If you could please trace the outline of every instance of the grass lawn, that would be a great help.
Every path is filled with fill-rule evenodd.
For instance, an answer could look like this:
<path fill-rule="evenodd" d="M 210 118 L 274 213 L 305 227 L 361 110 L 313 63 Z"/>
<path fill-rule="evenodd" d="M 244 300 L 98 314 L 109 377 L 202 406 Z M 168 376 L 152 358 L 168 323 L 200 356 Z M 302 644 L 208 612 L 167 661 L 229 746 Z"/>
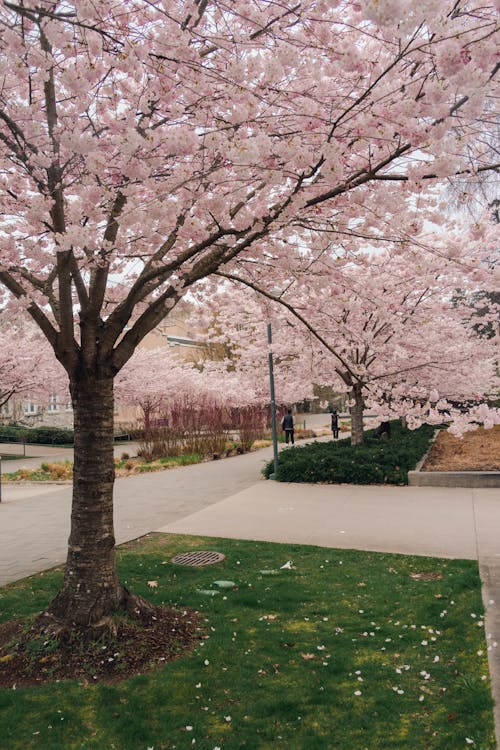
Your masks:
<path fill-rule="evenodd" d="M 495 744 L 478 569 L 476 562 L 372 553 L 305 546 L 153 534 L 118 550 L 120 576 L 129 588 L 155 601 L 195 608 L 203 613 L 201 636 L 194 649 L 156 671 L 111 684 L 69 681 L 35 687 L 0 690 L 0 746 L 10 749 L 71 750 L 168 750 L 172 749 L 221 750 L 420 750 L 493 750 Z M 62 572 L 55 570 L 0 589 L 0 620 L 24 618 L 41 609 L 58 589 Z M 188 550 L 216 550 L 227 555 L 223 563 L 199 568 L 172 565 L 171 556 Z M 216 581 L 234 582 L 228 587 L 217 587 Z M 280 568 L 291 559 L 292 569 Z"/>

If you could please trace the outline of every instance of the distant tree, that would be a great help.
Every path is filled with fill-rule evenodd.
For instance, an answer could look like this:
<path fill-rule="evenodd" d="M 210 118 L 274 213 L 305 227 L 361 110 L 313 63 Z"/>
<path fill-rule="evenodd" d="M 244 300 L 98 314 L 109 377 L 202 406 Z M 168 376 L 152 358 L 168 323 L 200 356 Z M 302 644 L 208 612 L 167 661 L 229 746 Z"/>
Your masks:
<path fill-rule="evenodd" d="M 165 347 L 151 349 L 139 348 L 117 376 L 115 384 L 116 402 L 139 407 L 142 413 L 145 428 L 149 429 L 153 417 L 158 414 L 165 402 L 182 392 L 194 390 L 193 378 L 195 374 L 193 367 L 182 362 Z"/>
<path fill-rule="evenodd" d="M 245 403 L 243 393 L 252 393 L 255 401 L 269 406 L 270 393 L 267 326 L 270 322 L 273 341 L 275 394 L 278 405 L 289 405 L 314 397 L 313 374 L 306 359 L 302 358 L 293 339 L 294 330 L 289 321 L 277 305 L 266 305 L 266 300 L 248 293 L 241 287 L 219 285 L 218 288 L 198 289 L 199 304 L 193 307 L 191 319 L 197 330 L 203 331 L 198 337 L 203 341 L 206 354 L 204 367 L 230 374 L 242 383 L 241 403 Z M 214 353 L 217 358 L 213 360 L 209 359 Z M 286 339 L 289 332 L 291 340 Z"/>
<path fill-rule="evenodd" d="M 207 361 L 195 363 L 181 360 L 165 346 L 149 350 L 142 348 L 137 350 L 133 356 L 116 377 L 115 386 L 116 402 L 136 406 L 141 410 L 145 428 L 149 428 L 155 418 L 167 410 L 170 404 L 187 399 L 195 412 L 198 403 L 204 406 L 208 402 L 226 407 L 228 410 L 261 405 L 268 400 L 267 389 L 254 377 L 249 377 L 248 373 L 229 368 L 226 361 Z"/>
<path fill-rule="evenodd" d="M 67 393 L 67 382 L 64 371 L 55 358 L 44 337 L 33 327 L 27 329 L 26 325 L 21 328 L 15 325 L 3 324 L 0 328 L 0 407 L 5 406 L 10 400 L 31 399 L 39 399 L 41 403 L 46 403 L 50 394 Z"/>
<path fill-rule="evenodd" d="M 282 305 L 281 325 L 276 328 L 275 351 L 292 360 L 295 382 L 308 377 L 316 382 L 335 386 L 349 395 L 352 420 L 352 442 L 357 444 L 363 441 L 363 414 L 367 402 L 386 418 L 405 415 L 412 424 L 450 420 L 457 431 L 480 418 L 476 408 L 467 416 L 466 402 L 472 407 L 497 389 L 499 382 L 495 366 L 498 338 L 480 339 L 475 333 L 475 324 L 466 300 L 459 301 L 455 292 L 458 283 L 467 284 L 469 273 L 451 261 L 435 258 L 423 264 L 418 254 L 408 252 L 403 256 L 385 251 L 336 262 L 333 270 L 329 257 L 317 262 L 313 269 L 288 281 L 279 297 L 266 293 L 262 286 L 239 275 L 220 273 L 224 277 L 261 292 L 267 304 L 273 298 Z M 244 295 L 234 290 L 223 292 L 235 308 L 251 310 L 254 322 L 259 316 Z M 228 323 L 226 329 L 234 349 L 243 348 L 250 332 Z M 499 412 L 487 409 L 480 412 L 485 422 L 500 421 Z M 246 365 L 251 367 L 256 358 L 250 354 Z M 454 408 L 456 401 L 465 403 L 463 409 Z M 279 317 L 279 308 L 275 305 L 274 316 Z M 429 393 L 439 394 L 429 401 Z M 217 301 L 212 299 L 211 305 L 220 306 Z M 261 316 L 266 315 L 261 303 Z"/>

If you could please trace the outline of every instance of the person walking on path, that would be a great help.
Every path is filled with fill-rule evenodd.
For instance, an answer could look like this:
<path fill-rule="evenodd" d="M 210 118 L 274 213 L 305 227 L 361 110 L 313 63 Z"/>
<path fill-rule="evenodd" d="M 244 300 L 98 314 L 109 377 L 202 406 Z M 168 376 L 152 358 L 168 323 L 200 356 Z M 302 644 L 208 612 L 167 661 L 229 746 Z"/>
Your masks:
<path fill-rule="evenodd" d="M 285 439 L 287 445 L 291 440 L 291 444 L 294 445 L 294 418 L 292 414 L 291 409 L 288 409 L 286 414 L 282 417 L 281 426 L 285 433 Z"/>
<path fill-rule="evenodd" d="M 338 415 L 336 410 L 333 410 L 331 414 L 331 427 L 334 439 L 338 439 L 339 433 L 339 426 Z"/>

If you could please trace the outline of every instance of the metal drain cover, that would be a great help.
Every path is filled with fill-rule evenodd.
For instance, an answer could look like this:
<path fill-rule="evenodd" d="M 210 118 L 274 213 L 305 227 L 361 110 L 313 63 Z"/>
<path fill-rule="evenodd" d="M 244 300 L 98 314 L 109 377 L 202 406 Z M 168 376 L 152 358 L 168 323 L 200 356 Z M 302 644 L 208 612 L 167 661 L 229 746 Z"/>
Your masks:
<path fill-rule="evenodd" d="M 222 561 L 226 558 L 224 554 L 212 551 L 196 551 L 194 552 L 188 552 L 179 554 L 172 558 L 171 561 L 176 564 L 191 566 L 202 566 L 214 564 Z"/>

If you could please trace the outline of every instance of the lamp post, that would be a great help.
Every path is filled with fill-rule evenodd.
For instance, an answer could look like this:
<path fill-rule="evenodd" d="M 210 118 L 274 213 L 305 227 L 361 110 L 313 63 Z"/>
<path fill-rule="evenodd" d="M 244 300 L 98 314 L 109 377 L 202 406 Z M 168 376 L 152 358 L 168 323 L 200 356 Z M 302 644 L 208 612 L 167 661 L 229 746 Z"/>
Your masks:
<path fill-rule="evenodd" d="M 276 476 L 278 468 L 278 452 L 277 437 L 276 414 L 273 361 L 272 346 L 272 332 L 271 323 L 267 323 L 268 354 L 269 370 L 270 384 L 271 416 L 273 452 L 274 473 L 270 475 L 269 479 L 274 479 Z"/>

